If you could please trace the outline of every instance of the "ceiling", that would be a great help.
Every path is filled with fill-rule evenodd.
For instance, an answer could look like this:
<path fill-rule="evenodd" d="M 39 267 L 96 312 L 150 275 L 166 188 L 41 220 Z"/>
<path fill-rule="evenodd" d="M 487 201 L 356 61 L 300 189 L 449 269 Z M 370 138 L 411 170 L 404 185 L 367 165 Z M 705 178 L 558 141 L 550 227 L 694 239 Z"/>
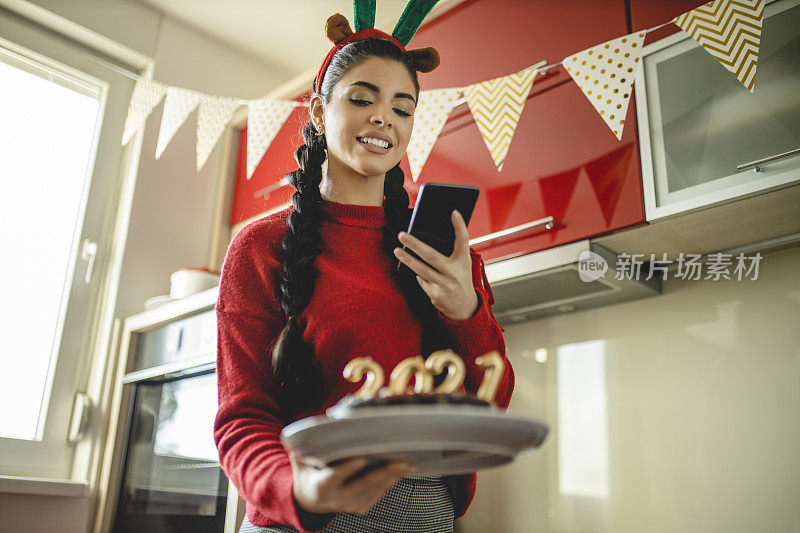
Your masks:
<path fill-rule="evenodd" d="M 353 13 L 353 0 L 224 0 L 138 0 L 150 7 L 268 63 L 285 73 L 287 81 L 318 66 L 332 45 L 324 35 L 324 25 L 328 17 L 337 12 L 346 16 L 352 25 Z M 375 27 L 390 33 L 406 5 L 408 0 L 379 0 L 376 12 Z M 452 0 L 441 0 L 426 20 L 435 17 L 460 2 Z"/>

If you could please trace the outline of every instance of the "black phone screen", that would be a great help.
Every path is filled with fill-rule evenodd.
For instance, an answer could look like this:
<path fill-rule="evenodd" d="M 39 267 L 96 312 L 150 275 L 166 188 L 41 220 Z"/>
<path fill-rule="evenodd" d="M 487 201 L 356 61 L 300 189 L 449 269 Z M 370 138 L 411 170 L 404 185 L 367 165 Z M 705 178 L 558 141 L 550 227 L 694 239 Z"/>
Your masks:
<path fill-rule="evenodd" d="M 425 183 L 421 187 L 417 196 L 407 232 L 429 245 L 447 257 L 453 253 L 455 242 L 455 232 L 451 216 L 452 210 L 458 210 L 467 225 L 470 219 L 479 194 L 479 189 L 473 186 L 452 184 L 434 183 Z M 414 252 L 404 246 L 404 250 L 416 258 L 420 259 Z M 398 261 L 398 270 L 404 264 Z"/>

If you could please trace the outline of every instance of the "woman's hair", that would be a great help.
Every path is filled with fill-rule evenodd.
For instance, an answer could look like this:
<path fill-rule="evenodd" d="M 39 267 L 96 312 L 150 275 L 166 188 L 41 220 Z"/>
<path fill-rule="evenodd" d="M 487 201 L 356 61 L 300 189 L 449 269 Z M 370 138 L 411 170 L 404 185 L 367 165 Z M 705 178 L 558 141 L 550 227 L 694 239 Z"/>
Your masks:
<path fill-rule="evenodd" d="M 302 338 L 303 330 L 296 317 L 309 305 L 314 292 L 317 273 L 315 261 L 320 252 L 321 239 L 319 229 L 323 216 L 321 209 L 323 200 L 319 189 L 322 179 L 322 165 L 326 158 L 326 138 L 317 133 L 310 120 L 303 129 L 304 144 L 297 149 L 296 157 L 299 167 L 289 175 L 289 181 L 297 189 L 292 198 L 293 210 L 288 219 L 288 229 L 282 241 L 284 256 L 278 285 L 280 302 L 288 320 L 272 349 L 272 370 L 279 388 L 279 403 L 288 422 L 299 412 L 319 408 L 322 398 L 322 372 L 313 347 Z M 409 70 L 418 95 L 419 86 L 413 62 L 407 54 L 386 39 L 368 38 L 348 44 L 336 54 L 326 72 L 321 88 L 322 102 L 329 102 L 333 88 L 346 72 L 372 56 L 402 63 Z M 403 268 L 393 272 L 412 313 L 423 325 L 421 352 L 425 358 L 435 350 L 455 347 L 451 336 L 439 319 L 436 309 L 419 285 L 411 269 Z M 383 249 L 392 261 L 396 261 L 392 250 L 400 245 L 397 234 L 407 228 L 410 218 L 409 197 L 404 187 L 404 175 L 399 163 L 385 174 L 383 207 L 387 224 L 383 230 Z M 436 380 L 437 385 L 445 375 L 441 373 Z"/>

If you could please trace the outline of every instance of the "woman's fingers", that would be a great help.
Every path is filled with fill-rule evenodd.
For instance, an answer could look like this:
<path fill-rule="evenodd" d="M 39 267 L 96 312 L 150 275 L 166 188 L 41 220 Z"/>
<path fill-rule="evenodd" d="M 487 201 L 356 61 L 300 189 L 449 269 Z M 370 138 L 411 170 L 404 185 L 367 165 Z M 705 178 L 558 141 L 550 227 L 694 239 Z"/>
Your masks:
<path fill-rule="evenodd" d="M 353 480 L 343 487 L 342 497 L 347 499 L 345 503 L 345 509 L 349 512 L 361 514 L 365 513 L 372 507 L 401 479 L 414 471 L 415 467 L 409 463 L 397 462 L 386 465 Z"/>
<path fill-rule="evenodd" d="M 358 458 L 350 459 L 335 466 L 331 467 L 334 472 L 331 477 L 335 480 L 343 483 L 366 466 L 367 464 L 367 458 L 363 457 L 356 457 Z"/>
<path fill-rule="evenodd" d="M 432 247 L 416 237 L 405 232 L 401 232 L 397 235 L 400 242 L 411 249 L 425 261 L 434 266 L 444 257 L 445 257 Z"/>
<path fill-rule="evenodd" d="M 328 512 L 352 512 L 365 513 L 400 479 L 411 473 L 415 469 L 414 465 L 406 461 L 394 461 L 373 469 L 366 469 L 368 459 L 361 457 L 347 460 L 335 465 L 325 466 L 321 468 L 312 466 L 303 461 L 302 457 L 289 453 L 294 475 L 293 493 L 298 504 L 309 512 L 323 513 Z"/>
<path fill-rule="evenodd" d="M 469 247 L 469 238 L 467 226 L 463 218 L 458 210 L 454 210 L 451 216 L 455 232 L 455 243 L 453 255 L 450 257 L 456 257 L 468 251 Z"/>
<path fill-rule="evenodd" d="M 451 219 L 454 229 L 455 239 L 453 252 L 449 257 L 442 254 L 432 247 L 419 239 L 405 232 L 399 232 L 398 238 L 402 244 L 414 252 L 426 263 L 435 269 L 434 272 L 444 272 L 448 267 L 447 259 L 453 259 L 469 253 L 469 236 L 466 224 L 462 216 L 458 210 L 454 210 L 451 214 Z M 430 270 L 430 267 L 419 261 L 403 251 L 404 256 L 416 261 L 415 265 L 421 265 Z M 414 271 L 429 281 L 434 281 L 425 275 L 424 268 L 423 271 Z M 404 260 L 395 248 L 395 255 L 410 267 L 412 266 Z"/>
<path fill-rule="evenodd" d="M 413 251 L 424 261 L 440 271 L 444 267 L 447 256 L 445 256 L 426 243 L 416 237 L 405 232 L 400 232 L 397 237 L 401 243 Z"/>
<path fill-rule="evenodd" d="M 298 455 L 294 454 L 294 452 L 290 452 L 291 459 L 295 464 L 299 465 L 306 466 L 318 469 L 322 469 L 326 467 L 326 464 L 320 459 L 316 457 L 312 456 L 308 456 Z"/>
<path fill-rule="evenodd" d="M 414 272 L 425 280 L 437 283 L 442 283 L 442 275 L 438 272 L 423 262 L 415 258 L 400 248 L 395 248 L 394 252 L 396 257 L 414 271 Z"/>
<path fill-rule="evenodd" d="M 367 459 L 364 457 L 360 457 L 351 459 L 330 467 L 330 473 L 325 480 L 321 482 L 321 489 L 327 491 L 337 491 L 342 485 L 346 484 L 349 479 L 358 474 L 367 464 Z"/>
<path fill-rule="evenodd" d="M 364 515 L 378 503 L 392 488 L 404 476 L 400 476 L 372 486 L 366 491 L 362 493 L 357 497 L 353 497 L 350 501 L 354 502 L 344 511 L 356 514 Z"/>

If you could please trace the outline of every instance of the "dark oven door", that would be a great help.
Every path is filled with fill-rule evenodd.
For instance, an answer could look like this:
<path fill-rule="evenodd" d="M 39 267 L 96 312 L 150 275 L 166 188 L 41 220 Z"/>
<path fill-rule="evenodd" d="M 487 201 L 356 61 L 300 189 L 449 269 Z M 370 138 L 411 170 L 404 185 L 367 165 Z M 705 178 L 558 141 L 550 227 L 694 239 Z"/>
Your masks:
<path fill-rule="evenodd" d="M 113 531 L 118 533 L 165 532 L 222 532 L 224 527 L 228 482 L 220 467 L 212 433 L 217 404 L 216 376 L 211 368 L 210 373 L 134 383 L 130 428 L 125 452 L 124 467 L 114 521 Z"/>

